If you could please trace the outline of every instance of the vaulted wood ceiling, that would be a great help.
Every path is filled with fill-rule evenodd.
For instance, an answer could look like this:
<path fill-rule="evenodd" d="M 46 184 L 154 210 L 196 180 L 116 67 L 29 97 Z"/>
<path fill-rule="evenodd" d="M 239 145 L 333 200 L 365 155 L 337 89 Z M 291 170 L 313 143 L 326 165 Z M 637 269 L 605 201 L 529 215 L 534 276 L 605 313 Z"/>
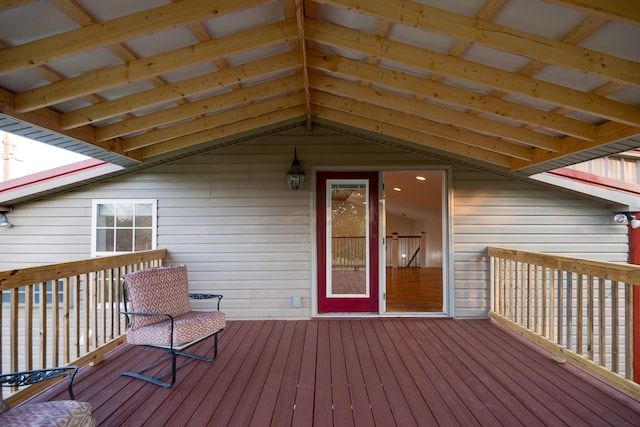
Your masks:
<path fill-rule="evenodd" d="M 127 166 L 215 145 L 241 135 L 245 138 L 288 126 L 322 126 L 356 135 L 372 136 L 414 150 L 443 154 L 513 172 L 530 174 L 640 146 L 640 2 L 634 0 L 425 0 L 419 2 L 382 0 L 136 0 L 11 0 L 0 3 L 0 128 Z"/>

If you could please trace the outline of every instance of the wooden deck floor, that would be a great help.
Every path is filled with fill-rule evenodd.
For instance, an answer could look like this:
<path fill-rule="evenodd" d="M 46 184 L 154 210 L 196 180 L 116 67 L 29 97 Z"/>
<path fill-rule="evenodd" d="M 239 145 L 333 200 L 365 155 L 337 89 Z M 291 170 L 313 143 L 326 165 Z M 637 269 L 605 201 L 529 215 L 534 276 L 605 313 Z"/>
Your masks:
<path fill-rule="evenodd" d="M 91 402 L 100 426 L 380 426 L 564 425 L 575 426 L 598 425 L 640 425 L 640 402 L 608 386 L 568 364 L 561 365 L 552 361 L 547 353 L 488 320 L 459 321 L 450 319 L 395 318 L 391 319 L 323 319 L 307 321 L 234 321 L 220 334 L 219 357 L 212 363 L 194 362 L 180 369 L 177 384 L 168 390 L 118 374 L 120 370 L 133 368 L 158 355 L 157 351 L 124 345 L 111 352 L 99 366 L 81 368 L 74 383 L 77 399 Z M 41 400 L 66 398 L 65 386 L 58 384 L 34 399 Z"/>

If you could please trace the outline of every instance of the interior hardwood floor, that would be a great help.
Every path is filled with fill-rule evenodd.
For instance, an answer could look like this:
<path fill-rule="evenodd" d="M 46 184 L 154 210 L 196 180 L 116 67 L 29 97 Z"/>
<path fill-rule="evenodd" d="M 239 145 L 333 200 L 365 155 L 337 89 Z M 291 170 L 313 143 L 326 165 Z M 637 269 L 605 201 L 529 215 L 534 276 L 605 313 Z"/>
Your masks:
<path fill-rule="evenodd" d="M 388 312 L 439 312 L 443 311 L 443 293 L 442 268 L 386 268 L 386 306 Z"/>

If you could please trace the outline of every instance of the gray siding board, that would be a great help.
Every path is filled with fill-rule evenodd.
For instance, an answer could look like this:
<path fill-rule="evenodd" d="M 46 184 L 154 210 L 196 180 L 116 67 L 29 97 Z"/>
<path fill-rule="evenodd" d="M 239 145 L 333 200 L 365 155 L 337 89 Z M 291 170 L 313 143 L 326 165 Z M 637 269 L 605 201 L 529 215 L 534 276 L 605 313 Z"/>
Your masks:
<path fill-rule="evenodd" d="M 158 199 L 158 247 L 169 249 L 168 264 L 185 263 L 189 268 L 190 287 L 195 290 L 224 293 L 223 306 L 230 319 L 280 318 L 285 319 L 308 318 L 312 313 L 311 305 L 314 265 L 313 169 L 404 170 L 447 166 L 434 159 L 320 130 L 309 133 L 303 130 L 293 130 L 286 133 L 224 148 L 38 201 L 18 205 L 9 217 L 17 226 L 0 235 L 0 269 L 7 270 L 23 266 L 82 259 L 90 256 L 92 199 Z M 624 262 L 627 256 L 625 229 L 612 223 L 609 207 L 543 188 L 454 165 L 452 169 L 452 209 L 450 214 L 452 281 L 456 317 L 486 317 L 489 302 L 487 246 L 495 245 L 611 261 Z M 288 191 L 284 176 L 291 163 L 294 144 L 308 176 L 301 191 Z M 301 296 L 303 308 L 291 308 L 291 296 Z M 198 302 L 198 308 L 208 308 L 206 302 Z"/>

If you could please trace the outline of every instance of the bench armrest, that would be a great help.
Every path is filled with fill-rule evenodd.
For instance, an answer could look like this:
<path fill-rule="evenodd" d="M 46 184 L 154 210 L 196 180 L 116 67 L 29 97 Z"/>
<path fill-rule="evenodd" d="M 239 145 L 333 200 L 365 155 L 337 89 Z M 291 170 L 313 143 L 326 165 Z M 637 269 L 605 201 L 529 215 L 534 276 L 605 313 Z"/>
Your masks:
<path fill-rule="evenodd" d="M 0 375 L 0 386 L 16 387 L 29 385 L 55 378 L 67 376 L 68 378 L 68 392 L 71 399 L 76 400 L 72 388 L 72 383 L 78 368 L 77 366 L 71 365 L 62 367 L 40 369 L 24 371 Z"/>
<path fill-rule="evenodd" d="M 191 299 L 213 299 L 217 298 L 217 310 L 220 311 L 220 302 L 223 297 L 223 295 L 217 294 L 213 294 L 193 293 L 189 293 L 188 296 Z"/>

